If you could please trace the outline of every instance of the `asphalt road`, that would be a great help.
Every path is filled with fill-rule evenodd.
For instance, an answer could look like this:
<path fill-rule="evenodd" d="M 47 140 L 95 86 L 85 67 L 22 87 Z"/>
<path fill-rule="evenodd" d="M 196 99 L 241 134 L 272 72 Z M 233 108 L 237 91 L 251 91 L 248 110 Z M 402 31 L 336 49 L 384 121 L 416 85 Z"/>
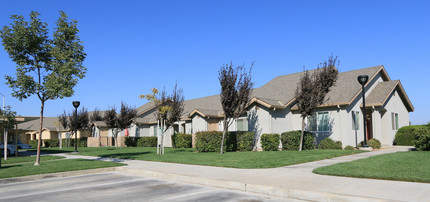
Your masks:
<path fill-rule="evenodd" d="M 176 201 L 250 201 L 298 201 L 296 200 L 269 196 L 204 186 L 187 184 L 178 182 L 148 178 L 115 172 L 108 172 L 88 175 L 84 175 L 60 178 L 51 178 L 47 179 L 23 182 L 0 184 L 0 201 Z"/>

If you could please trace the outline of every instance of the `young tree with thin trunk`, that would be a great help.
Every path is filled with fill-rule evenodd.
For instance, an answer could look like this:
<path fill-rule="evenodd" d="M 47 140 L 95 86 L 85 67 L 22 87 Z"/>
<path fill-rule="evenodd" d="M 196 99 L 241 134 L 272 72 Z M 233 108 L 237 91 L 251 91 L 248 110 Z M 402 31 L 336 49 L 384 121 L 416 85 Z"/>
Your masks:
<path fill-rule="evenodd" d="M 7 146 L 8 134 L 8 130 L 14 128 L 16 121 L 15 116 L 16 118 L 16 112 L 11 110 L 11 107 L 9 106 L 5 106 L 4 109 L 0 109 L 0 120 L 4 134 L 3 133 L 4 137 L 4 160 L 7 160 Z M 15 143 L 16 145 L 16 140 Z M 2 155 L 1 153 L 0 156 Z"/>
<path fill-rule="evenodd" d="M 298 86 L 296 90 L 296 103 L 301 114 L 302 120 L 302 131 L 300 140 L 299 151 L 302 151 L 304 133 L 305 125 L 305 118 L 314 114 L 316 108 L 324 103 L 327 99 L 325 98 L 330 89 L 336 82 L 338 75 L 338 71 L 335 66 L 337 62 L 338 65 L 337 57 L 330 56 L 328 60 L 320 64 L 316 70 L 311 73 L 306 70 L 303 75 L 299 82 Z"/>
<path fill-rule="evenodd" d="M 123 130 L 129 127 L 131 127 L 130 126 L 137 115 L 137 111 L 133 108 L 128 106 L 126 103 L 122 102 L 121 105 L 120 112 L 118 115 L 115 107 L 111 107 L 108 111 L 106 111 L 104 116 L 103 118 L 107 126 L 112 129 L 112 135 L 114 136 L 115 140 L 115 146 L 118 146 L 118 130 Z"/>
<path fill-rule="evenodd" d="M 83 50 L 83 45 L 78 36 L 77 21 L 68 19 L 67 14 L 60 10 L 60 16 L 56 24 L 52 39 L 48 37 L 48 25 L 39 18 L 39 13 L 32 11 L 30 14 L 30 20 L 26 22 L 23 16 L 15 15 L 10 16 L 13 22 L 8 26 L 4 26 L 0 33 L 2 40 L 2 44 L 12 60 L 17 64 L 16 73 L 16 77 L 5 76 L 7 83 L 13 90 L 12 96 L 16 97 L 21 101 L 33 95 L 37 95 L 41 103 L 40 114 L 40 125 L 39 129 L 37 155 L 35 165 L 40 165 L 40 158 L 41 136 L 43 125 L 43 116 L 45 101 L 72 96 L 74 92 L 73 88 L 77 85 L 79 79 L 83 78 L 86 72 L 83 62 L 86 56 Z"/>
<path fill-rule="evenodd" d="M 223 150 L 225 137 L 228 130 L 229 125 L 236 119 L 245 113 L 245 108 L 249 101 L 253 86 L 253 82 L 251 80 L 251 72 L 253 63 L 248 73 L 246 71 L 244 65 L 233 68 L 233 64 L 227 65 L 227 64 L 220 67 L 219 74 L 219 79 L 221 87 L 221 91 L 220 95 L 221 99 L 221 103 L 224 111 L 223 130 L 220 153 L 222 154 L 224 152 Z"/>
<path fill-rule="evenodd" d="M 149 101 L 154 103 L 157 109 L 156 113 L 156 117 L 161 128 L 162 135 L 160 141 L 161 147 L 160 149 L 157 143 L 157 154 L 164 155 L 164 133 L 171 127 L 173 127 L 175 122 L 179 121 L 184 109 L 184 97 L 182 89 L 179 89 L 176 83 L 174 89 L 171 95 L 167 95 L 167 93 L 164 88 L 161 93 L 155 88 L 152 89 L 152 94 L 140 95 L 141 99 L 145 98 Z"/>

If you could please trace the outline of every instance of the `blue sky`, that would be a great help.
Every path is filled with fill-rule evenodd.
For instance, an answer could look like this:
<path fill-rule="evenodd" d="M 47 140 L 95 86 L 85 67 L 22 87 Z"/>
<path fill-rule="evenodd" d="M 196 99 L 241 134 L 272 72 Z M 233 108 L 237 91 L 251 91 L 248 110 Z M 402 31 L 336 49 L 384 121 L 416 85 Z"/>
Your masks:
<path fill-rule="evenodd" d="M 430 57 L 430 1 L 228 1 L 163 1 L 87 1 L 3 1 L 0 10 L 0 26 L 9 25 L 10 15 L 17 14 L 27 17 L 31 10 L 39 11 L 41 19 L 48 23 L 51 32 L 59 15 L 57 11 L 62 10 L 68 14 L 70 19 L 78 20 L 79 35 L 84 44 L 87 57 L 84 63 L 88 70 L 85 78 L 78 83 L 73 97 L 60 100 L 47 101 L 45 111 L 45 116 L 56 116 L 64 110 L 68 111 L 72 110 L 72 100 L 80 100 L 82 105 L 92 110 L 96 107 L 102 110 L 114 105 L 119 107 L 122 100 L 132 106 L 140 106 L 147 101 L 139 99 L 139 94 L 149 94 L 151 88 L 166 88 L 169 92 L 176 82 L 184 89 L 185 98 L 189 99 L 218 94 L 220 90 L 218 79 L 218 70 L 221 65 L 232 61 L 234 65 L 244 64 L 248 67 L 255 60 L 252 75 L 255 85 L 259 87 L 277 76 L 303 71 L 304 66 L 308 69 L 313 69 L 331 54 L 340 57 L 340 72 L 379 65 L 384 65 L 391 79 L 400 79 L 415 108 L 415 112 L 409 114 L 412 124 L 423 124 L 430 121 L 429 93 Z M 5 102 L 21 115 L 29 115 L 38 116 L 40 112 L 40 101 L 34 96 L 21 102 L 11 96 L 11 89 L 5 84 L 4 75 L 14 75 L 15 67 L 2 47 L 0 51 L 0 65 L 1 71 L 0 92 L 6 95 Z"/>

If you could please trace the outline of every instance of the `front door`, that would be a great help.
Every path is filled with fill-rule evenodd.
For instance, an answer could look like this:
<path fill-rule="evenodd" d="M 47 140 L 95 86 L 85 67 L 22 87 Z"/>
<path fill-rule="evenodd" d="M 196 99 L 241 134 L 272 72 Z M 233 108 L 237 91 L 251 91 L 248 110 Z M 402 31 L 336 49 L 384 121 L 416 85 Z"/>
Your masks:
<path fill-rule="evenodd" d="M 373 139 L 373 134 L 372 117 L 372 112 L 370 111 L 366 111 L 366 124 L 367 140 L 372 139 Z"/>

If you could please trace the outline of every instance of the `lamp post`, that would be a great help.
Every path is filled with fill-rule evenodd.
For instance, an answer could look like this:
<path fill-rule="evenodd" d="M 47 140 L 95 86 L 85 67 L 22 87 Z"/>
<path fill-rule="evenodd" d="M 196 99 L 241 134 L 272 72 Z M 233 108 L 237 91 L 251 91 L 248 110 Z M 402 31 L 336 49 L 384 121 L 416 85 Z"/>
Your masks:
<path fill-rule="evenodd" d="M 367 144 L 367 139 L 366 117 L 365 99 L 365 89 L 364 87 L 365 85 L 368 81 L 369 76 L 367 75 L 361 75 L 357 77 L 358 81 L 362 86 L 362 90 L 363 104 L 363 125 L 364 139 L 362 147 L 368 147 Z"/>
<path fill-rule="evenodd" d="M 75 152 L 77 152 L 77 108 L 79 107 L 80 103 L 79 101 L 73 101 L 72 103 L 75 109 L 74 115 L 75 119 L 74 129 L 75 131 Z"/>

